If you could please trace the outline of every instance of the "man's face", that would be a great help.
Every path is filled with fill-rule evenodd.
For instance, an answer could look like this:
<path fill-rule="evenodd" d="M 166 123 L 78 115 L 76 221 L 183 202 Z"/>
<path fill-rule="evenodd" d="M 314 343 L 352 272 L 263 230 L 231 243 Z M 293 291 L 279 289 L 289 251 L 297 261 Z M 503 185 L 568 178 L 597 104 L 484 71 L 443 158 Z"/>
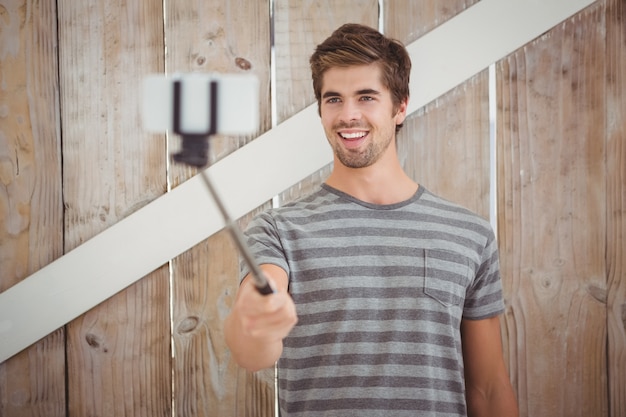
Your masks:
<path fill-rule="evenodd" d="M 331 68 L 324 73 L 321 92 L 320 110 L 322 123 L 328 140 L 338 160 L 344 165 L 351 168 L 362 168 L 374 164 L 389 148 L 389 144 L 395 144 L 395 129 L 397 124 L 402 123 L 406 115 L 406 101 L 394 112 L 391 93 L 381 82 L 381 70 L 377 64 L 369 65 Z"/>

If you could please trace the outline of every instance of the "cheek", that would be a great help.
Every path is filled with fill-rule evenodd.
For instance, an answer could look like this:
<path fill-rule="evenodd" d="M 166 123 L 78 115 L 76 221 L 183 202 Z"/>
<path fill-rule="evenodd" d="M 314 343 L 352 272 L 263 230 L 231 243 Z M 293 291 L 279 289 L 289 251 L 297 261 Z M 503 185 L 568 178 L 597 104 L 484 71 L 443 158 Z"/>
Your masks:
<path fill-rule="evenodd" d="M 320 121 L 325 134 L 328 139 L 330 139 L 334 136 L 333 129 L 333 125 L 331 120 L 327 116 L 322 116 Z"/>
<path fill-rule="evenodd" d="M 334 119 L 331 114 L 327 111 L 323 111 L 321 114 L 321 122 L 324 128 L 326 129 L 331 128 L 334 122 Z"/>

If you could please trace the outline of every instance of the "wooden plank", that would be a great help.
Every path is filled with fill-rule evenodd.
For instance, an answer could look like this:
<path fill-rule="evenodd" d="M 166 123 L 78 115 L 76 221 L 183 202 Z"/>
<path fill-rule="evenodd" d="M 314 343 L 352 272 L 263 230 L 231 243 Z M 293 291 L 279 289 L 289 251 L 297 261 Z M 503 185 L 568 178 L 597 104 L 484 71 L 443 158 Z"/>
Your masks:
<path fill-rule="evenodd" d="M 0 292 L 4 291 L 63 254 L 63 224 L 59 122 L 56 7 L 55 2 L 31 2 L 15 0 L 3 3 L 1 8 L 2 24 L 0 32 L 0 133 Z M 9 360 L 0 364 L 0 416 L 65 416 L 65 334 L 61 328 Z"/>
<path fill-rule="evenodd" d="M 499 237 L 504 284 L 512 296 L 505 315 L 505 336 L 513 383 L 518 394 L 521 416 L 606 416 L 608 407 L 606 344 L 606 270 L 605 251 L 607 216 L 605 197 L 606 190 L 605 93 L 605 48 L 603 7 L 596 5 L 567 21 L 498 64 L 498 179 Z"/>
<path fill-rule="evenodd" d="M 607 76 L 606 101 L 607 151 L 607 258 L 608 356 L 609 415 L 613 417 L 626 415 L 626 245 L 624 241 L 626 234 L 626 94 L 626 34 L 624 30 L 626 19 L 626 3 L 622 0 L 606 0 L 606 29 L 607 55 L 606 62 Z"/>
<path fill-rule="evenodd" d="M 0 295 L 0 362 L 5 360 L 30 344 L 134 282 L 222 228 L 223 224 L 215 207 L 204 191 L 204 186 L 200 178 L 194 177 L 140 210 L 136 216 L 132 214 L 14 286 Z M 313 104 L 222 160 L 209 169 L 226 203 L 234 217 L 243 216 L 251 210 L 327 164 L 332 159 L 327 144 L 319 138 L 324 136 Z M 491 32 L 491 6 L 503 13 L 500 20 L 515 21 L 516 33 L 503 32 L 493 50 L 489 41 L 477 43 L 476 54 L 469 54 L 462 66 L 486 68 L 492 61 L 502 58 L 493 51 L 515 49 L 541 33 L 535 24 L 518 25 L 516 20 L 535 19 L 535 15 L 527 13 L 519 15 L 500 9 L 500 4 L 513 0 L 481 0 L 478 4 L 488 4 L 477 13 L 472 13 L 471 32 Z M 421 67 L 441 67 L 448 55 L 465 54 L 467 46 L 456 41 L 468 33 L 458 32 L 466 26 L 454 23 L 476 5 L 413 43 L 412 61 L 422 63 Z M 411 94 L 414 110 L 426 105 L 429 94 L 442 94 L 465 80 L 457 72 L 441 71 L 437 74 L 437 85 L 426 94 L 419 94 L 426 82 L 433 81 L 427 75 L 428 71 L 414 74 Z M 549 9 L 542 9 L 547 3 L 519 2 L 530 10 L 541 11 L 541 21 L 546 25 L 559 23 L 571 10 L 572 4 L 582 7 L 577 1 L 563 5 L 560 0 L 551 0 Z M 253 175 L 247 174 L 248 167 L 261 167 Z M 433 55 L 419 55 L 425 51 L 447 51 Z M 30 314 L 35 310 L 46 312 L 35 319 Z M 436 31 L 441 34 L 437 37 L 428 36 Z M 125 91 L 138 92 L 129 87 Z"/>
<path fill-rule="evenodd" d="M 275 0 L 274 5 L 274 29 L 276 80 L 275 104 L 277 111 L 277 119 L 279 123 L 309 105 L 317 106 L 313 90 L 309 59 L 318 44 L 328 37 L 336 29 L 343 24 L 348 22 L 364 24 L 378 28 L 378 0 L 359 0 L 325 1 L 302 3 L 296 3 L 285 0 Z M 281 193 L 276 200 L 277 205 L 281 205 L 307 194 L 324 182 L 332 168 L 332 164 L 327 164 L 308 177 Z"/>
<path fill-rule="evenodd" d="M 452 90 L 407 118 L 404 126 L 398 137 L 399 155 L 407 173 L 424 187 L 444 198 L 462 205 L 489 220 L 490 214 L 490 147 L 489 124 L 489 72 L 485 70 L 460 86 Z"/>
<path fill-rule="evenodd" d="M 516 0 L 481 0 L 446 24 L 440 26 L 421 37 L 421 42 L 414 42 L 407 47 L 411 55 L 419 57 L 415 62 L 423 65 L 412 65 L 411 80 L 424 80 L 423 83 L 412 82 L 411 95 L 412 99 L 406 112 L 411 113 L 420 107 L 419 103 L 428 103 L 440 96 L 445 84 L 450 77 L 459 80 L 454 86 L 470 78 L 487 67 L 553 27 L 558 16 L 559 23 L 594 2 L 593 0 L 554 0 L 539 2 L 524 2 Z M 454 45 L 454 53 L 443 54 L 440 45 Z M 528 33 L 537 34 L 529 38 Z"/>
<path fill-rule="evenodd" d="M 274 412 L 273 391 L 273 375 L 253 375 L 240 370 L 231 358 L 223 336 L 223 322 L 232 304 L 238 285 L 238 254 L 228 234 L 220 231 L 172 260 L 172 308 L 173 332 L 172 337 L 174 353 L 173 368 L 175 397 L 174 401 L 176 416 L 272 416 Z M 269 1 L 223 0 L 190 3 L 172 1 L 166 2 L 167 27 L 166 40 L 170 52 L 166 64 L 168 72 L 198 72 L 253 73 L 259 78 L 261 86 L 260 119 L 259 134 L 271 127 L 270 78 L 270 32 Z M 210 141 L 212 162 L 217 161 L 252 140 L 256 135 L 237 137 L 213 136 Z M 176 186 L 196 173 L 196 169 L 174 164 L 169 171 L 171 185 Z M 180 138 L 173 136 L 170 140 L 170 147 L 177 148 Z"/>
<path fill-rule="evenodd" d="M 483 70 L 472 78 L 410 115 L 398 137 L 398 148 L 402 163 L 407 173 L 418 183 L 443 197 L 460 204 L 489 219 L 490 177 L 489 120 L 489 79 L 487 70 Z M 435 0 L 418 4 L 395 0 L 385 3 L 385 31 L 388 35 L 407 43 L 420 37 L 472 5 L 476 1 L 439 2 Z M 413 65 L 420 66 L 422 62 L 416 61 Z"/>
<path fill-rule="evenodd" d="M 68 251 L 112 225 L 163 193 L 166 189 L 164 147 L 162 142 L 143 132 L 139 116 L 140 98 L 136 91 L 137 80 L 163 67 L 162 3 L 158 1 L 135 2 L 59 1 L 59 48 L 63 138 L 65 217 L 66 230 L 65 243 Z M 73 416 L 102 415 L 146 416 L 166 416 L 171 414 L 171 385 L 168 269 L 164 266 L 67 325 L 68 413 Z M 83 297 L 85 293 L 79 291 L 75 296 Z M 118 245 L 128 248 L 121 240 Z"/>
<path fill-rule="evenodd" d="M 443 2 L 434 0 L 415 2 L 408 2 L 405 0 L 385 0 L 383 4 L 384 10 L 383 14 L 384 18 L 383 28 L 385 34 L 401 41 L 406 44 L 411 43 L 430 31 L 444 23 L 479 1 L 480 0 L 450 0 Z M 416 65 L 421 65 L 421 63 L 416 63 Z"/>

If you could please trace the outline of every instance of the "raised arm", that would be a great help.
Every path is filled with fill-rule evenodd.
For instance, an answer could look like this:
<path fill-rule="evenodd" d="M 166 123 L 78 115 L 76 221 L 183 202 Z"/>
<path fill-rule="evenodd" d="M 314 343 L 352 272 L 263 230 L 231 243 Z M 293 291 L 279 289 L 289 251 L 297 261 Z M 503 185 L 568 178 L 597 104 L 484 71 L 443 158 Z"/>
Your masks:
<path fill-rule="evenodd" d="M 224 332 L 226 341 L 236 362 L 245 369 L 252 371 L 256 371 L 273 366 L 282 353 L 283 345 L 283 338 L 287 336 L 297 321 L 295 306 L 291 297 L 288 293 L 288 277 L 284 270 L 274 265 L 264 264 L 261 268 L 277 292 L 266 297 L 258 293 L 254 286 L 250 276 L 246 277 L 239 288 L 233 308 L 225 322 Z"/>
<path fill-rule="evenodd" d="M 469 417 L 518 417 L 518 409 L 515 397 L 504 362 L 501 339 L 499 318 L 497 316 L 482 320 L 462 320 L 461 329 L 466 385 L 466 394 Z"/>

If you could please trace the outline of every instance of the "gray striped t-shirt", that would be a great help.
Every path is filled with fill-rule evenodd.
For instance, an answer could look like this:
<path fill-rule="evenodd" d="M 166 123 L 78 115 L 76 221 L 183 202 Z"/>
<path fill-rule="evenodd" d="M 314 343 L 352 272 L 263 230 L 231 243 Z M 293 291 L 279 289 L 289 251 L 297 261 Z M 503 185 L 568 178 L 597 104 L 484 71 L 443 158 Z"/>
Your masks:
<path fill-rule="evenodd" d="M 259 263 L 276 264 L 288 272 L 289 288 L 295 302 L 299 321 L 284 342 L 283 354 L 278 362 L 279 405 L 282 416 L 465 416 L 464 376 L 460 329 L 461 318 L 482 319 L 503 313 L 503 303 L 496 242 L 489 222 L 471 212 L 434 195 L 421 186 L 411 199 L 398 204 L 380 205 L 365 203 L 323 184 L 318 191 L 298 201 L 258 215 L 250 224 L 246 232 L 248 243 Z M 248 272 L 242 263 L 242 277 Z"/>

